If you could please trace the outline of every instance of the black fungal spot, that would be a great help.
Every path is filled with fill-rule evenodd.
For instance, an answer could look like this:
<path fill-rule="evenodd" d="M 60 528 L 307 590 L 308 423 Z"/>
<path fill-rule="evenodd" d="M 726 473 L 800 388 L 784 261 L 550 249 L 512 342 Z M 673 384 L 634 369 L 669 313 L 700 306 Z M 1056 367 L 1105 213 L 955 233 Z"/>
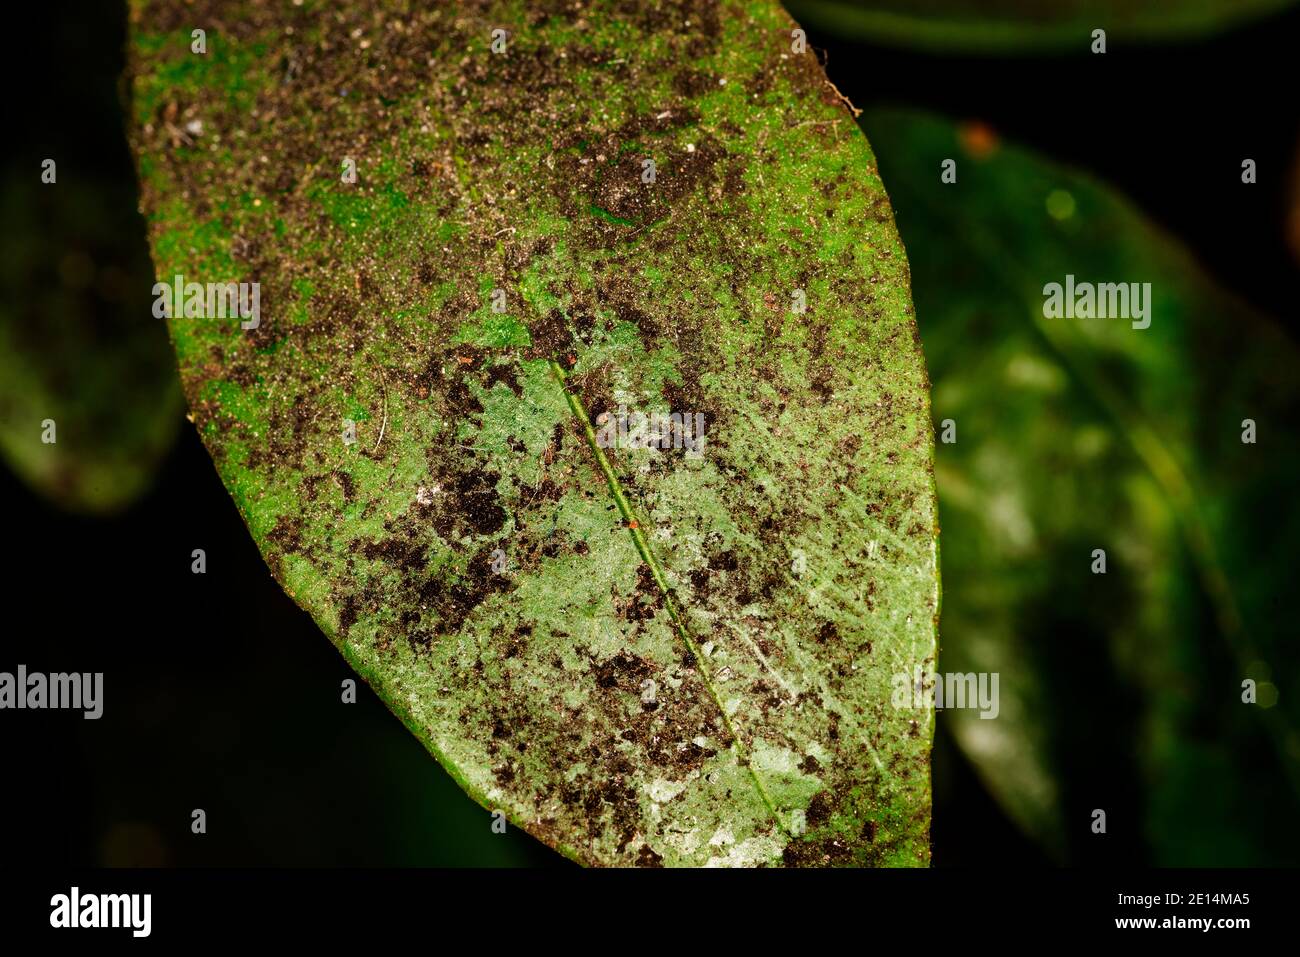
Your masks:
<path fill-rule="evenodd" d="M 618 688 L 630 693 L 638 690 L 640 681 L 649 676 L 651 672 L 648 662 L 625 651 L 621 651 L 616 655 L 597 665 L 593 669 L 597 685 L 607 689 Z"/>
<path fill-rule="evenodd" d="M 663 867 L 663 857 L 651 849 L 648 844 L 642 844 L 639 850 L 636 864 L 640 867 Z"/>
<path fill-rule="evenodd" d="M 821 791 L 814 796 L 806 811 L 806 821 L 809 827 L 819 827 L 828 822 L 831 816 L 832 809 L 827 792 Z"/>
<path fill-rule="evenodd" d="M 735 571 L 738 567 L 738 560 L 733 550 L 727 550 L 714 557 L 710 562 L 710 568 L 719 571 Z"/>

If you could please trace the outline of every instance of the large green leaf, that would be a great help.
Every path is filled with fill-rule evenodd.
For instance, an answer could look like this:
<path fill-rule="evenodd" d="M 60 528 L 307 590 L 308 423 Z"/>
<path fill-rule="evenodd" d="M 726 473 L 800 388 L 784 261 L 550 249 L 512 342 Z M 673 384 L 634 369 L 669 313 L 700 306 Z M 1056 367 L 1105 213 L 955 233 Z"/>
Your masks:
<path fill-rule="evenodd" d="M 196 425 L 275 576 L 472 796 L 573 858 L 590 864 L 927 864 L 931 710 L 892 707 L 892 675 L 933 666 L 937 591 L 930 410 L 902 251 L 868 145 L 811 54 L 794 52 L 793 24 L 776 3 L 595 4 L 546 12 L 530 4 L 230 5 L 138 3 L 133 31 L 135 138 L 157 274 L 203 282 L 260 281 L 261 325 L 245 332 L 238 321 L 174 317 L 170 323 Z M 704 449 L 602 448 L 596 418 L 619 408 L 704 415 Z M 193 28 L 206 28 L 207 53 L 190 52 Z M 507 31 L 505 52 L 490 50 L 496 28 Z M 345 158 L 356 161 L 357 182 L 343 182 Z"/>
<path fill-rule="evenodd" d="M 1191 256 L 1119 196 L 1088 177 L 998 140 L 989 130 L 904 111 L 867 113 L 863 124 L 877 146 L 913 271 L 919 323 L 933 380 L 935 418 L 954 421 L 957 441 L 937 446 L 936 468 L 944 531 L 944 672 L 1000 672 L 1001 710 L 996 720 L 959 710 L 942 716 L 1007 810 L 1046 845 L 1067 860 L 1084 859 L 1101 845 L 1091 830 L 1093 809 L 1108 810 L 1108 831 L 1127 834 L 1129 853 L 1169 864 L 1230 864 L 1295 861 L 1297 848 L 1285 842 L 1300 762 L 1297 728 L 1300 661 L 1284 599 L 1293 574 L 1285 557 L 1300 528 L 1291 500 L 1299 475 L 1297 349 L 1283 333 L 1208 280 Z M 1049 319 L 1044 316 L 1044 287 L 1071 274 L 1080 282 L 1150 282 L 1152 302 L 1148 329 L 1122 319 Z M 1242 681 L 1258 682 L 1258 703 L 1242 703 Z M 1106 574 L 1092 574 L 1092 551 L 1107 552 Z M 1242 443 L 1244 419 L 1254 419 L 1257 442 Z M 955 159 L 956 183 L 940 179 L 944 160 Z"/>
<path fill-rule="evenodd" d="M 825 30 L 874 41 L 941 51 L 992 53 L 1040 52 L 1047 49 L 1089 51 L 1094 29 L 1105 29 L 1108 42 L 1146 42 L 1180 39 L 1205 34 L 1268 14 L 1291 5 L 1295 0 L 792 0 L 787 5 L 796 17 Z"/>

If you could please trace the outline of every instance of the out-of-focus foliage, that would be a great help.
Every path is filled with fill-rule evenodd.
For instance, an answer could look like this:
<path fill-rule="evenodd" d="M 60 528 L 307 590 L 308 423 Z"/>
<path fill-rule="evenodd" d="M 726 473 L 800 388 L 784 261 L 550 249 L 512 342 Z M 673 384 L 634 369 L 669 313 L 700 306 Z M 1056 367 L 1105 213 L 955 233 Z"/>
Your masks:
<path fill-rule="evenodd" d="M 940 670 L 1000 672 L 1001 714 L 985 721 L 972 709 L 942 716 L 1008 813 L 1062 860 L 1088 857 L 1093 809 L 1106 809 L 1111 838 L 1136 838 L 1134 854 L 1164 865 L 1294 862 L 1298 699 L 1285 693 L 1300 682 L 1300 653 L 1286 600 L 1294 578 L 1290 557 L 1297 534 L 1297 349 L 1281 331 L 1208 281 L 1190 255 L 1116 194 L 1093 180 L 998 140 L 990 130 L 911 113 L 882 110 L 864 117 L 910 258 L 918 319 L 932 380 L 935 421 L 954 420 L 957 442 L 937 445 L 944 584 Z M 1069 274 L 1080 282 L 1151 282 L 1152 321 L 1145 330 L 1124 319 L 1045 319 L 1043 286 Z M 957 183 L 941 183 L 941 162 L 956 159 Z M 1093 549 L 1106 550 L 1106 574 L 1092 573 Z M 1242 703 L 1244 679 L 1257 682 L 1257 704 Z M 1244 419 L 1255 421 L 1256 444 L 1242 442 Z"/>
<path fill-rule="evenodd" d="M 132 188 L 115 181 L 89 179 L 64 164 L 53 183 L 41 182 L 41 167 L 10 171 L 0 186 L 5 229 L 0 238 L 0 453 L 15 472 L 44 496 L 72 511 L 105 512 L 124 507 L 147 487 L 156 466 L 177 436 L 182 407 L 180 386 L 164 323 L 151 314 L 152 271 Z M 54 443 L 42 441 L 45 420 L 54 420 Z"/>
<path fill-rule="evenodd" d="M 1082 51 L 1090 48 L 1093 29 L 1105 29 L 1108 42 L 1145 42 L 1172 40 L 1205 34 L 1283 9 L 1295 0 L 791 0 L 785 4 L 800 22 L 842 35 L 879 42 L 939 51 L 1001 54 L 1075 48 Z"/>

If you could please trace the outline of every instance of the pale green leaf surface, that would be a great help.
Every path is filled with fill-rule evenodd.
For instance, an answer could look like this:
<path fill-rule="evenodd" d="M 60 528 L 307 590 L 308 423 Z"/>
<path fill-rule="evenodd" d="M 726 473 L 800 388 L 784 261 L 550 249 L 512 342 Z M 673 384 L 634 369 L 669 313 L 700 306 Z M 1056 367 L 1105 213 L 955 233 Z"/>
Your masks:
<path fill-rule="evenodd" d="M 869 147 L 812 56 L 791 53 L 792 22 L 775 3 L 600 4 L 548 12 L 532 4 L 226 5 L 137 2 L 133 14 L 134 134 L 158 275 L 261 283 L 261 327 L 245 333 L 234 320 L 172 319 L 171 328 L 196 425 L 275 576 L 474 798 L 573 858 L 592 865 L 928 864 L 930 709 L 891 706 L 891 676 L 933 666 L 938 599 L 930 415 L 903 254 Z M 619 408 L 704 414 L 704 452 L 599 447 L 593 421 Z M 208 53 L 190 53 L 190 29 L 206 26 Z M 489 52 L 492 29 L 508 31 L 506 53 Z M 358 182 L 341 182 L 343 158 L 356 160 Z M 791 312 L 794 289 L 806 292 L 807 312 Z M 347 418 L 358 422 L 356 444 L 342 441 Z M 644 159 L 655 159 L 656 181 L 643 182 Z M 491 309 L 496 288 L 506 291 L 506 312 Z"/>

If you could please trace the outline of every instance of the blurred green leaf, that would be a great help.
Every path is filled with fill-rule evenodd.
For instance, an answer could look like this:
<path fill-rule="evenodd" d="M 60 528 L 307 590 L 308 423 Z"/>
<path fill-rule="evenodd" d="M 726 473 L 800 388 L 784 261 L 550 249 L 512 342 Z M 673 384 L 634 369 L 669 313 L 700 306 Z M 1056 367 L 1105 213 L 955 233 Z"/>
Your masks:
<path fill-rule="evenodd" d="M 158 463 L 176 438 L 183 408 L 178 376 L 164 321 L 152 316 L 152 271 L 131 184 L 86 180 L 66 166 L 58 169 L 55 183 L 42 183 L 40 167 L 19 170 L 11 167 L 0 186 L 6 227 L 0 242 L 0 453 L 12 470 L 42 495 L 71 511 L 101 513 L 123 508 L 147 488 Z M 43 442 L 44 421 L 53 419 L 55 443 Z"/>
<path fill-rule="evenodd" d="M 1283 9 L 1296 0 L 790 0 L 785 4 L 799 21 L 836 34 L 902 46 L 949 52 L 994 53 L 1039 52 L 1043 50 L 1075 48 L 1082 53 L 1090 48 L 1093 29 L 1106 29 L 1108 43 L 1116 41 L 1144 42 L 1179 39 L 1208 33 Z"/>
<path fill-rule="evenodd" d="M 1300 355 L 1285 334 L 1212 283 L 1185 250 L 1118 195 L 1092 179 L 1000 141 L 990 129 L 907 112 L 878 111 L 864 117 L 910 258 L 919 324 L 931 373 L 935 421 L 954 420 L 957 442 L 937 445 L 944 584 L 940 670 L 1000 672 L 1001 714 L 992 721 L 958 709 L 942 716 L 999 800 L 1022 826 L 1062 859 L 1088 857 L 1092 809 L 1107 809 L 1109 832 L 1128 831 L 1144 855 L 1161 864 L 1235 864 L 1295 861 L 1293 815 L 1300 742 L 1296 734 L 1300 657 L 1287 596 L 1295 577 L 1288 561 L 1300 528 L 1292 501 L 1300 472 L 1297 438 Z M 1084 282 L 1151 282 L 1151 327 L 1137 330 L 1127 319 L 1044 319 L 1044 286 L 1069 274 Z M 1242 704 L 1242 681 L 1258 681 L 1259 704 Z M 941 183 L 941 163 L 955 158 L 957 183 Z M 1107 574 L 1090 571 L 1096 547 L 1107 552 Z M 1244 419 L 1255 421 L 1257 444 L 1242 443 Z"/>

